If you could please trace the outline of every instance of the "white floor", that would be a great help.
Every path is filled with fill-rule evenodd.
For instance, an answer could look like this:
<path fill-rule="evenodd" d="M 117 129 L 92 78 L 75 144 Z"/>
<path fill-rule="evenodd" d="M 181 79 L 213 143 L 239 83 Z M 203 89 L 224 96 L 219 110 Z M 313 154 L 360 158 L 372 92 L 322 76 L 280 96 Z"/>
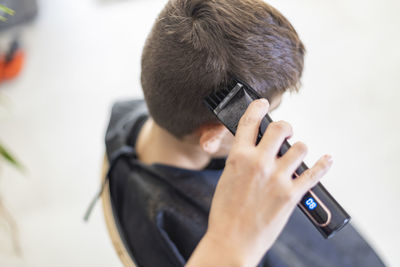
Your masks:
<path fill-rule="evenodd" d="M 41 0 L 40 14 L 36 23 L 23 31 L 23 42 L 27 55 L 26 66 L 18 80 L 0 85 L 0 142 L 6 143 L 26 166 L 27 172 L 23 175 L 1 163 L 0 191 L 3 199 L 18 223 L 22 257 L 13 254 L 7 230 L 0 221 L 0 266 L 121 266 L 108 238 L 99 205 L 95 208 L 89 223 L 85 224 L 82 219 L 86 207 L 98 188 L 103 149 L 103 137 L 111 103 L 117 99 L 141 96 L 139 79 L 141 48 L 153 22 L 165 1 L 59 0 Z M 353 216 L 353 221 L 390 266 L 400 266 L 400 255 L 398 251 L 400 208 L 400 178 L 398 173 L 400 144 L 400 104 L 400 72 L 399 1 L 361 1 L 273 0 L 272 4 L 284 13 L 293 23 L 306 45 L 308 51 L 301 93 L 286 96 L 282 107 L 271 116 L 276 119 L 285 119 L 293 124 L 295 131 L 294 140 L 300 139 L 306 142 L 310 151 L 307 161 L 309 165 L 324 153 L 332 153 L 335 162 L 333 168 L 322 182 Z M 2 45 L 8 36 L 1 36 Z"/>

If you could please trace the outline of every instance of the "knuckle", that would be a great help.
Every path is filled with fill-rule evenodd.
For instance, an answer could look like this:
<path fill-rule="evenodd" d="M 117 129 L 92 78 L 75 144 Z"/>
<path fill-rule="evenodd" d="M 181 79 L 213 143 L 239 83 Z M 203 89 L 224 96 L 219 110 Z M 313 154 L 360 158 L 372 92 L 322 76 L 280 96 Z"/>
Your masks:
<path fill-rule="evenodd" d="M 329 163 L 326 161 L 322 161 L 318 164 L 320 164 L 320 168 L 324 170 L 328 168 L 329 167 Z"/>
<path fill-rule="evenodd" d="M 292 133 L 292 127 L 288 122 L 284 121 L 275 121 L 277 122 L 272 122 L 270 125 L 273 130 L 280 132 L 288 133 Z"/>
<path fill-rule="evenodd" d="M 237 158 L 233 157 L 228 157 L 225 164 L 227 168 L 229 166 L 231 168 L 236 169 L 239 164 L 240 164 Z"/>
<path fill-rule="evenodd" d="M 300 141 L 298 142 L 297 142 L 293 145 L 297 150 L 303 154 L 303 153 L 307 153 L 308 152 L 308 148 L 305 143 L 304 143 Z"/>
<path fill-rule="evenodd" d="M 276 130 L 280 130 L 282 127 L 281 123 L 277 121 L 274 121 L 270 123 L 268 127 L 270 127 L 272 129 Z"/>
<path fill-rule="evenodd" d="M 258 172 L 264 176 L 268 175 L 269 173 L 268 168 L 266 168 L 266 166 L 262 160 L 256 160 L 253 164 L 253 166 L 254 170 Z"/>
<path fill-rule="evenodd" d="M 285 173 L 283 171 L 279 170 L 280 171 L 275 171 L 272 176 L 271 179 L 279 181 L 284 177 Z"/>
<path fill-rule="evenodd" d="M 288 202 L 292 202 L 294 198 L 294 193 L 291 187 L 286 185 L 282 185 L 284 184 L 280 185 L 280 189 L 278 194 L 279 200 L 280 201 L 288 203 Z"/>
<path fill-rule="evenodd" d="M 242 161 L 246 160 L 248 162 L 249 170 L 252 174 L 258 177 L 270 178 L 272 173 L 272 170 L 269 164 L 265 160 L 263 157 L 259 157 L 256 153 L 252 155 L 246 155 L 246 158 L 243 158 Z"/>
<path fill-rule="evenodd" d="M 238 165 L 242 164 L 247 161 L 248 157 L 247 153 L 242 150 L 232 153 L 227 159 L 226 164 L 227 165 Z"/>
<path fill-rule="evenodd" d="M 317 174 L 314 169 L 309 169 L 306 174 L 307 174 L 306 177 L 311 180 L 313 180 L 317 179 Z"/>
<path fill-rule="evenodd" d="M 251 115 L 247 114 L 245 114 L 240 120 L 239 124 L 242 126 L 246 126 L 256 124 L 257 122 L 257 118 Z"/>

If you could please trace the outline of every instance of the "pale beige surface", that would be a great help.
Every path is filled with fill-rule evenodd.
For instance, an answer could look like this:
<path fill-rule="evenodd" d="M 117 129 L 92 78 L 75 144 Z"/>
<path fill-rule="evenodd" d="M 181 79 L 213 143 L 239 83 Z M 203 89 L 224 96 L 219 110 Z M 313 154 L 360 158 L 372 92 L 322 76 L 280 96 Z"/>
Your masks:
<path fill-rule="evenodd" d="M 100 203 L 96 207 L 88 224 L 83 223 L 82 219 L 85 209 L 98 188 L 104 150 L 103 138 L 111 103 L 117 99 L 141 96 L 139 79 L 141 50 L 152 23 L 165 1 L 147 0 L 116 1 L 78 0 L 42 0 L 40 14 L 36 24 L 25 30 L 23 37 L 27 55 L 26 67 L 18 80 L 0 86 L 1 97 L 7 106 L 6 112 L 0 112 L 0 140 L 13 149 L 29 170 L 25 177 L 7 167 L 1 170 L 0 190 L 7 205 L 18 222 L 23 256 L 19 259 L 13 256 L 7 246 L 7 235 L 0 226 L 0 266 L 20 267 L 31 266 L 121 266 L 120 260 L 115 252 L 107 232 Z M 321 153 L 330 152 L 334 158 L 333 169 L 322 182 L 351 214 L 358 227 L 384 257 L 390 266 L 400 266 L 400 255 L 398 251 L 400 208 L 399 150 L 400 78 L 399 1 L 383 0 L 366 1 L 274 0 L 273 4 L 293 22 L 308 50 L 302 90 L 300 94 L 285 97 L 281 108 L 272 114 L 273 119 L 286 119 L 292 123 L 295 133 L 294 139 L 302 138 L 311 149 L 306 161 L 310 165 Z"/>
<path fill-rule="evenodd" d="M 114 248 L 122 263 L 126 267 L 136 267 L 134 260 L 130 256 L 127 249 L 124 244 L 116 226 L 115 218 L 113 214 L 111 201 L 109 187 L 109 183 L 105 179 L 107 178 L 107 174 L 109 166 L 107 157 L 105 156 L 103 162 L 101 180 L 102 183 L 106 182 L 101 197 L 102 204 L 104 217 L 109 235 L 114 247 Z"/>

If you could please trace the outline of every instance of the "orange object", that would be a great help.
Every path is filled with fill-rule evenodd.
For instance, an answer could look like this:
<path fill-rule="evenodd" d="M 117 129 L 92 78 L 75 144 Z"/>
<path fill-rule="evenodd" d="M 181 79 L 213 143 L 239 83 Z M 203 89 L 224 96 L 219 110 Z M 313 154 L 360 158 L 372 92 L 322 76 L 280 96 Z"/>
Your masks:
<path fill-rule="evenodd" d="M 20 72 L 22 68 L 24 60 L 24 55 L 23 51 L 19 50 L 15 52 L 11 61 L 5 63 L 5 65 L 3 71 L 3 79 L 7 80 L 15 78 Z"/>
<path fill-rule="evenodd" d="M 2 82 L 4 73 L 4 67 L 6 62 L 5 61 L 5 57 L 4 55 L 0 55 L 0 82 Z"/>
<path fill-rule="evenodd" d="M 24 52 L 20 49 L 19 50 L 17 41 L 14 41 L 11 46 L 11 47 L 9 51 L 5 56 L 4 54 L 0 55 L 0 82 L 1 82 L 15 78 L 20 72 L 23 66 L 25 56 Z"/>

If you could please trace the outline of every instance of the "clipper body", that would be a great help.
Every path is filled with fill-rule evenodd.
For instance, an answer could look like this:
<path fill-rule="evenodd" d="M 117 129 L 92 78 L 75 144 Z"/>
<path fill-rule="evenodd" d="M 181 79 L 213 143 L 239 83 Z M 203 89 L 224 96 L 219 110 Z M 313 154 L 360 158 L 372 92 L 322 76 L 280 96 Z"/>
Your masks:
<path fill-rule="evenodd" d="M 298 204 L 298 206 L 318 230 L 325 238 L 330 238 L 350 221 L 350 217 L 347 213 L 336 201 L 322 185 L 323 184 L 319 183 L 307 192 Z M 205 98 L 205 103 L 213 112 L 222 123 L 234 134 L 235 134 L 240 119 L 251 102 L 256 99 L 260 98 L 257 92 L 248 85 L 239 81 L 235 81 L 230 88 L 225 88 Z M 268 126 L 272 121 L 268 114 L 261 121 L 257 142 L 259 142 Z M 285 140 L 280 149 L 278 156 L 282 156 L 290 148 L 290 144 Z M 295 172 L 293 179 L 299 176 L 308 168 L 303 162 Z"/>

